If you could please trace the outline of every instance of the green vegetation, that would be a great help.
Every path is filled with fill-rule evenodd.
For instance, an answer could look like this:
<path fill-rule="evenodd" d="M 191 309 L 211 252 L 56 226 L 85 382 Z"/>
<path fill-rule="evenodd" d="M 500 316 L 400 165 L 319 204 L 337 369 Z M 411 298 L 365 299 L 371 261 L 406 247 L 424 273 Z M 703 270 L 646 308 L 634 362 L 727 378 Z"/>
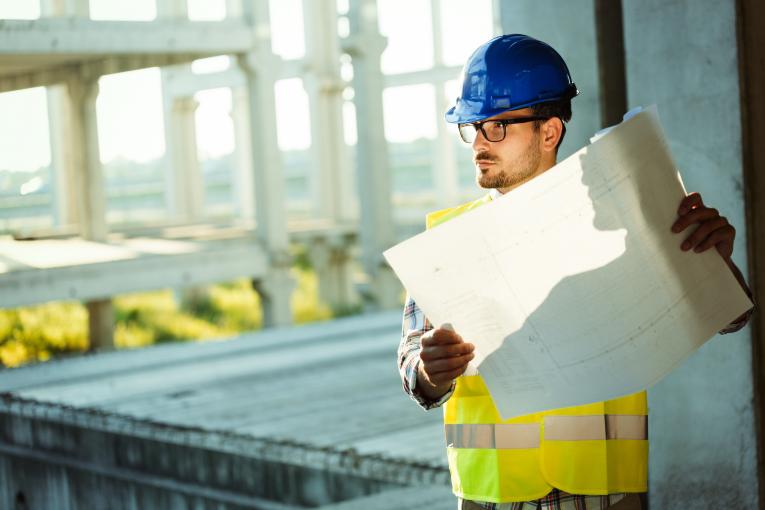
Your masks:
<path fill-rule="evenodd" d="M 258 329 L 263 325 L 259 296 L 254 292 L 247 278 L 187 292 L 179 300 L 172 290 L 164 290 L 117 296 L 113 300 L 115 319 L 115 343 L 118 348 L 134 348 L 163 342 L 219 339 L 244 331 Z M 44 361 L 58 354 L 85 351 L 88 347 L 87 333 L 88 324 L 86 307 L 78 302 L 57 302 L 31 307 L 0 310 L 0 364 L 11 367 L 34 361 Z M 333 315 L 332 310 L 318 299 L 318 284 L 316 274 L 306 265 L 300 264 L 292 272 L 297 284 L 292 297 L 292 306 L 295 324 L 330 319 Z"/>

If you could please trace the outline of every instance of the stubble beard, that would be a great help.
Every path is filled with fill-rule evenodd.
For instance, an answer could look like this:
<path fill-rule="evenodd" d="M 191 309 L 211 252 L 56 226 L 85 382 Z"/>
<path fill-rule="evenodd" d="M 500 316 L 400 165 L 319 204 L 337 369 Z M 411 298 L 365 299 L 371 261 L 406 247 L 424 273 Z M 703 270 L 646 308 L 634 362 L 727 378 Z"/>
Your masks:
<path fill-rule="evenodd" d="M 526 151 L 518 156 L 515 160 L 497 167 L 486 173 L 482 172 L 480 168 L 476 167 L 476 182 L 481 187 L 487 189 L 512 188 L 530 179 L 538 169 L 541 158 L 541 154 L 538 143 L 538 133 L 532 139 Z M 490 155 L 487 159 L 497 162 L 496 158 Z M 478 154 L 476 159 L 481 159 Z"/>

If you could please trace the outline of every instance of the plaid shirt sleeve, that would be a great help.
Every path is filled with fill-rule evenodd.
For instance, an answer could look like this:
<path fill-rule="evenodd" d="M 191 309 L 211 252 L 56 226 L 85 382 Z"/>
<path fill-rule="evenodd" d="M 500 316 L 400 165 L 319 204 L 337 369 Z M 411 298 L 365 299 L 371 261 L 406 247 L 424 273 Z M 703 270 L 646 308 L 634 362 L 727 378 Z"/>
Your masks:
<path fill-rule="evenodd" d="M 438 400 L 431 400 L 417 390 L 417 373 L 420 360 L 420 337 L 434 328 L 411 297 L 407 296 L 406 304 L 403 312 L 401 340 L 398 349 L 398 366 L 403 385 L 404 391 L 423 408 L 427 410 L 439 407 L 451 397 L 456 383 L 452 383 L 451 389 Z"/>

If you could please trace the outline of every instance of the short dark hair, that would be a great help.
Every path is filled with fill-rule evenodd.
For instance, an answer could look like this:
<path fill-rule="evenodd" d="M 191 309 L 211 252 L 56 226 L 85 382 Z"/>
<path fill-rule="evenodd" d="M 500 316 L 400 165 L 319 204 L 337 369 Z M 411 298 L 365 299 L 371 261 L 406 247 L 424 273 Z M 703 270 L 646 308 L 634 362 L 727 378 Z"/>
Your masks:
<path fill-rule="evenodd" d="M 566 129 L 565 125 L 572 117 L 571 103 L 570 99 L 561 100 L 539 103 L 531 106 L 532 115 L 549 118 L 554 117 L 558 117 L 563 123 L 563 129 L 558 143 L 556 146 L 556 154 L 566 134 Z M 534 121 L 534 127 L 537 131 L 544 121 Z"/>

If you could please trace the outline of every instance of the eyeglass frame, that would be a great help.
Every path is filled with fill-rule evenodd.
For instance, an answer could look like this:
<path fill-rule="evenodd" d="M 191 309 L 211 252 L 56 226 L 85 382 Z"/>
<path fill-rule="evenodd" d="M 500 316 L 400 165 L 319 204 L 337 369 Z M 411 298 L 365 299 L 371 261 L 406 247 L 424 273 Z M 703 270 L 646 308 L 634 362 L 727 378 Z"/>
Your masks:
<path fill-rule="evenodd" d="M 535 116 L 530 116 L 526 117 L 487 120 L 478 122 L 458 124 L 458 132 L 463 142 L 472 144 L 477 136 L 479 130 L 486 140 L 493 143 L 500 142 L 506 138 L 508 125 L 524 123 L 540 120 L 548 120 L 553 117 Z M 490 140 L 485 131 L 483 125 L 489 122 L 493 122 L 502 126 L 502 137 L 497 140 Z M 467 126 L 473 126 L 475 135 L 471 140 L 467 140 L 462 130 Z"/>

